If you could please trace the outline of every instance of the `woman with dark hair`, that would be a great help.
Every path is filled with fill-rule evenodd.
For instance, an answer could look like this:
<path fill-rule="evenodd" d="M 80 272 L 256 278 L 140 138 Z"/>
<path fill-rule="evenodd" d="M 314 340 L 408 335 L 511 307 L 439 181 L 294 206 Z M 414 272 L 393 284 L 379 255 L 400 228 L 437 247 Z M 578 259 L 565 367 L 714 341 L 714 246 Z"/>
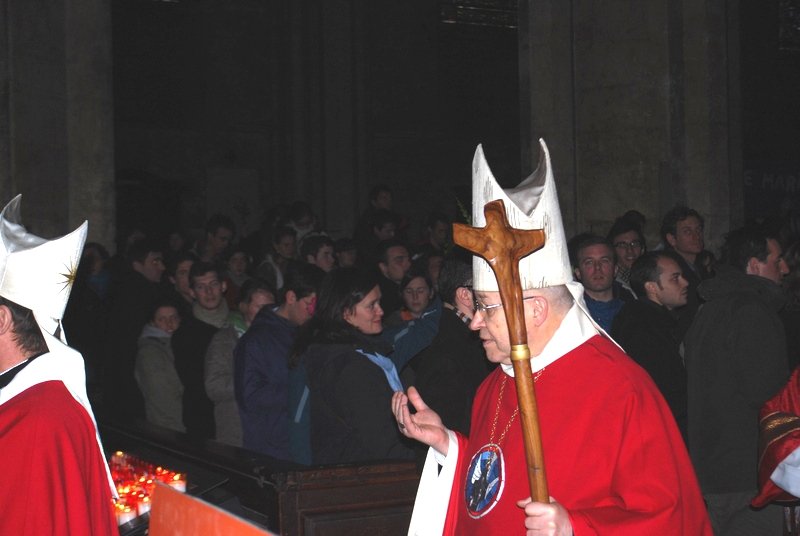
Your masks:
<path fill-rule="evenodd" d="M 420 318 L 427 309 L 434 296 L 434 290 L 432 282 L 428 274 L 420 269 L 412 268 L 403 278 L 400 283 L 399 290 L 404 305 L 401 309 L 391 314 L 385 321 L 386 326 L 394 326 L 403 325 L 412 320 Z"/>
<path fill-rule="evenodd" d="M 144 327 L 138 340 L 138 349 L 135 359 L 134 376 L 144 399 L 146 420 L 154 424 L 177 431 L 185 431 L 182 414 L 184 387 L 175 368 L 175 360 L 171 345 L 172 334 L 180 327 L 181 319 L 177 305 L 167 298 L 158 299 L 152 306 L 148 322 Z"/>
<path fill-rule="evenodd" d="M 387 459 L 409 459 L 414 455 L 399 433 L 390 409 L 392 393 L 403 388 L 393 363 L 386 355 L 392 349 L 377 336 L 383 330 L 378 282 L 375 276 L 352 269 L 338 269 L 327 276 L 318 295 L 317 310 L 305 343 L 300 343 L 301 360 L 306 367 L 311 404 L 311 443 L 313 464 L 347 463 Z"/>
<path fill-rule="evenodd" d="M 437 333 L 441 316 L 442 304 L 440 299 L 435 296 L 432 283 L 426 272 L 419 266 L 411 269 L 402 279 L 400 285 L 400 295 L 404 304 L 402 308 L 391 315 L 385 322 L 385 329 L 381 335 L 382 339 L 392 345 L 393 351 L 391 358 L 398 371 L 402 371 L 406 364 L 416 355 L 430 345 Z"/>

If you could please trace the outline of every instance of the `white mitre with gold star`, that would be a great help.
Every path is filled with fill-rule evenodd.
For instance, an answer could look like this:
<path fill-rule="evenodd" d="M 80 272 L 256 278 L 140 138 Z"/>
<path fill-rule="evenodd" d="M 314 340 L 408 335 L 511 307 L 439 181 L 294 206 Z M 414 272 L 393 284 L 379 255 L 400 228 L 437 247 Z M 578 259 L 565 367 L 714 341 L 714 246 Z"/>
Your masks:
<path fill-rule="evenodd" d="M 65 342 L 63 330 L 59 328 L 75 278 L 88 228 L 86 221 L 74 231 L 60 238 L 48 240 L 30 233 L 19 222 L 19 206 L 22 195 L 18 195 L 0 212 L 0 296 L 32 310 L 38 324 L 44 330 Z"/>

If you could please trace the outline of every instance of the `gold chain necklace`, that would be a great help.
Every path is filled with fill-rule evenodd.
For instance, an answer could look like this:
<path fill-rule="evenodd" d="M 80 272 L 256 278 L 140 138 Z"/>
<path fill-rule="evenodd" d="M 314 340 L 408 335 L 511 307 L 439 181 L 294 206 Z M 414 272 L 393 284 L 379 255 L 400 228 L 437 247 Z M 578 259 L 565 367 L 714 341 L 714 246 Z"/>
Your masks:
<path fill-rule="evenodd" d="M 495 444 L 500 446 L 510 428 L 511 427 L 519 412 L 519 406 L 516 407 L 509 420 L 502 432 L 496 443 L 495 443 L 494 439 L 496 431 L 496 427 L 499 416 L 505 389 L 509 375 L 504 374 L 497 402 L 495 415 L 493 421 L 489 440 L 489 444 Z M 535 384 L 544 371 L 546 366 L 535 373 L 533 378 Z"/>
<path fill-rule="evenodd" d="M 501 445 L 517 416 L 519 412 L 518 406 L 514 411 L 496 442 L 495 437 L 500 411 L 505 390 L 509 375 L 504 374 L 498 395 L 497 404 L 490 434 L 489 442 L 478 450 L 473 456 L 465 485 L 465 499 L 469 515 L 473 518 L 477 519 L 487 514 L 497 503 L 501 495 L 505 478 L 505 464 Z M 532 376 L 535 384 L 544 371 L 544 367 Z"/>

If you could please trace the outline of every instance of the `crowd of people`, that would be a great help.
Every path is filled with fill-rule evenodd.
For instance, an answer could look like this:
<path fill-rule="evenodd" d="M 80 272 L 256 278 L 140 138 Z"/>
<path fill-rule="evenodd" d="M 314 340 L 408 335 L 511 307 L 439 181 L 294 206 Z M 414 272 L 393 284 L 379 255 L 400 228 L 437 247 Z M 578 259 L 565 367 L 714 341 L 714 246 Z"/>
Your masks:
<path fill-rule="evenodd" d="M 371 192 L 369 207 L 361 217 L 353 237 L 335 239 L 326 232 L 305 202 L 278 209 L 262 232 L 239 238 L 233 221 L 220 213 L 209 218 L 201 238 L 192 243 L 179 231 L 151 237 L 132 231 L 114 257 L 99 243 L 86 244 L 63 323 L 71 344 L 82 352 L 87 364 L 89 391 L 97 413 L 104 418 L 133 423 L 140 420 L 187 434 L 194 439 L 211 439 L 303 465 L 414 457 L 415 443 L 398 434 L 390 410 L 391 394 L 415 377 L 415 367 L 408 363 L 435 339 L 444 311 L 456 310 L 438 292 L 444 257 L 453 250 L 449 237 L 450 221 L 444 214 L 432 214 L 425 224 L 425 238 L 408 243 L 409 222 L 392 210 L 391 190 L 380 185 Z M 491 368 L 481 359 L 475 359 L 473 376 L 461 397 L 458 421 L 467 423 L 472 393 Z M 465 281 L 443 281 L 455 293 L 459 285 L 468 287 L 469 257 L 453 258 L 462 269 L 452 272 Z M 460 314 L 468 315 L 472 298 Z M 473 349 L 481 348 L 473 335 Z"/>
<path fill-rule="evenodd" d="M 393 210 L 391 189 L 377 186 L 370 194 L 369 207 L 358 221 L 353 237 L 330 237 L 307 204 L 299 202 L 275 213 L 263 232 L 238 239 L 234 223 L 222 214 L 209 218 L 202 238 L 192 245 L 178 232 L 162 243 L 137 234 L 112 258 L 101 244 L 86 244 L 64 323 L 69 342 L 84 354 L 96 413 L 119 420 L 145 419 L 153 424 L 302 464 L 327 464 L 389 459 L 426 459 L 426 450 L 394 420 L 403 417 L 392 397 L 414 385 L 421 400 L 440 417 L 446 429 L 469 435 L 473 402 L 478 387 L 502 360 L 487 359 L 480 321 L 487 321 L 490 305 L 482 305 L 473 280 L 471 256 L 452 244 L 450 218 L 434 213 L 424 223 L 422 240 L 408 241 L 409 222 Z M 658 243 L 646 244 L 646 218 L 634 209 L 616 219 L 606 234 L 580 233 L 568 241 L 571 276 L 583 285 L 583 299 L 593 322 L 647 372 L 666 402 L 692 462 L 715 530 L 726 535 L 736 525 L 746 534 L 761 534 L 761 526 L 780 525 L 781 509 L 773 505 L 756 511 L 748 506 L 757 492 L 758 410 L 787 383 L 790 371 L 800 362 L 800 242 L 792 242 L 779 227 L 752 224 L 729 232 L 718 256 L 705 249 L 703 215 L 679 205 L 662 217 Z"/>

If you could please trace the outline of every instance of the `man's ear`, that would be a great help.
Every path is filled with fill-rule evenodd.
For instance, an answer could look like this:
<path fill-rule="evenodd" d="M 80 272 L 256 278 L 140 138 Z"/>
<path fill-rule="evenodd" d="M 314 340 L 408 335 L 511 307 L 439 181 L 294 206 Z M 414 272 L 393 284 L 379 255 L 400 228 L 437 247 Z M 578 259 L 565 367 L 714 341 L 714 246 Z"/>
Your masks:
<path fill-rule="evenodd" d="M 297 302 L 297 296 L 295 292 L 291 290 L 287 290 L 285 294 L 285 302 L 287 305 L 291 305 Z"/>
<path fill-rule="evenodd" d="M 671 234 L 672 233 L 667 233 L 666 236 L 667 243 L 673 248 L 675 248 L 676 242 L 676 240 L 675 235 Z"/>
<path fill-rule="evenodd" d="M 221 290 L 223 294 L 227 291 L 227 281 L 223 280 L 221 282 Z"/>
<path fill-rule="evenodd" d="M 529 315 L 534 326 L 541 326 L 547 318 L 549 313 L 549 304 L 546 298 L 542 296 L 534 296 L 534 297 L 524 302 L 526 305 L 526 319 Z"/>
<path fill-rule="evenodd" d="M 11 312 L 8 306 L 2 305 L 0 308 L 0 335 L 13 331 L 13 317 Z"/>
<path fill-rule="evenodd" d="M 745 270 L 748 275 L 760 275 L 760 268 L 761 264 L 756 257 L 749 258 L 746 266 L 746 270 Z"/>
<path fill-rule="evenodd" d="M 379 268 L 384 277 L 388 277 L 388 266 L 387 264 L 383 262 L 379 262 L 378 265 Z"/>
<path fill-rule="evenodd" d="M 455 298 L 456 304 L 460 304 L 467 305 L 471 308 L 474 307 L 474 300 L 472 292 L 470 289 L 463 287 L 459 287 L 456 289 Z"/>
<path fill-rule="evenodd" d="M 580 270 L 577 268 L 573 268 L 573 272 L 574 278 L 578 281 L 580 281 L 581 280 L 580 275 Z"/>
<path fill-rule="evenodd" d="M 652 281 L 648 281 L 644 283 L 644 288 L 646 293 L 648 297 L 655 294 L 659 285 L 656 282 Z"/>

